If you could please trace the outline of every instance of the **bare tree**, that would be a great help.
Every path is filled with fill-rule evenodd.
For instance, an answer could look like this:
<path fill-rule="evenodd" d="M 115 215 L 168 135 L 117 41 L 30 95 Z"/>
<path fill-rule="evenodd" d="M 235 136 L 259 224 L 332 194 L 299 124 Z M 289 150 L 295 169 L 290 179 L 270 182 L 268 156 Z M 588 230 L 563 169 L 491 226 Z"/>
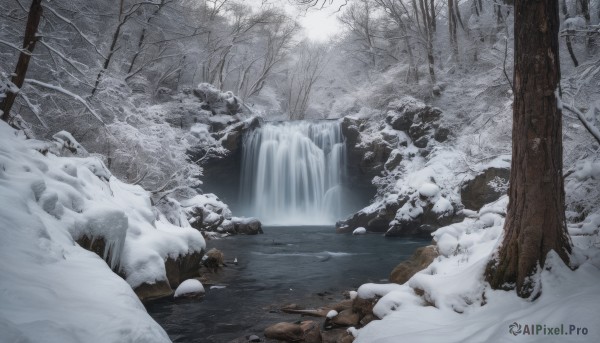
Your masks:
<path fill-rule="evenodd" d="M 339 19 L 343 24 L 355 37 L 356 42 L 361 46 L 360 53 L 365 56 L 360 60 L 369 68 L 374 68 L 377 64 L 377 60 L 380 53 L 376 41 L 377 30 L 374 17 L 374 10 L 373 6 L 369 0 L 361 0 L 349 5 Z"/>
<path fill-rule="evenodd" d="M 326 48 L 319 45 L 311 44 L 307 42 L 303 42 L 299 47 L 299 55 L 295 65 L 288 76 L 287 99 L 287 110 L 289 118 L 295 120 L 304 119 L 314 85 L 320 77 L 323 70 L 326 66 L 326 54 L 323 50 Z"/>
<path fill-rule="evenodd" d="M 282 13 L 276 13 L 274 12 L 268 23 L 263 24 L 261 29 L 258 33 L 265 42 L 263 52 L 249 62 L 241 60 L 240 71 L 238 79 L 237 93 L 244 99 L 254 95 L 258 95 L 265 85 L 267 79 L 272 73 L 275 66 L 281 62 L 286 55 L 289 49 L 294 35 L 297 31 L 298 27 L 297 23 Z"/>
<path fill-rule="evenodd" d="M 140 1 L 130 6 L 130 8 L 124 12 L 119 12 L 119 20 L 114 32 L 113 32 L 111 41 L 109 47 L 108 53 L 105 58 L 101 68 L 96 77 L 94 85 L 91 92 L 91 96 L 94 96 L 97 90 L 103 75 L 108 69 L 117 49 L 117 44 L 121 36 L 121 31 L 123 30 L 124 26 L 129 20 L 138 15 L 138 10 L 143 6 L 150 5 L 154 5 L 154 3 L 146 1 Z"/>

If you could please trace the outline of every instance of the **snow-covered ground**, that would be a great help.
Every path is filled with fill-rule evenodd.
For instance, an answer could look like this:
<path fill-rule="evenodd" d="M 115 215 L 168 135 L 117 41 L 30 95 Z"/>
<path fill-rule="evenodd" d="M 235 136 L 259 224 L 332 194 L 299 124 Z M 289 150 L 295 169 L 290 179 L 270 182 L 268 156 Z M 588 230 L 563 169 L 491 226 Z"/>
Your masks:
<path fill-rule="evenodd" d="M 503 235 L 504 214 L 508 199 L 505 197 L 481 209 L 475 218 L 469 218 L 460 223 L 438 229 L 433 235 L 441 254 L 430 266 L 415 275 L 403 285 L 391 284 L 386 285 L 366 284 L 358 288 L 358 296 L 365 298 L 382 296 L 374 308 L 374 314 L 383 320 L 372 322 L 356 332 L 356 343 L 414 342 L 600 342 L 600 318 L 597 314 L 600 307 L 600 289 L 597 284 L 600 279 L 600 250 L 599 223 L 596 215 L 592 215 L 582 223 L 569 229 L 575 247 L 571 260 L 573 270 L 564 264 L 557 255 L 550 253 L 543 271 L 537 276 L 541 278 L 541 296 L 533 300 L 519 298 L 514 291 L 493 290 L 484 282 L 483 275 L 486 266 Z"/>
<path fill-rule="evenodd" d="M 149 194 L 140 187 L 123 183 L 114 177 L 96 157 L 61 157 L 57 155 L 66 147 L 76 150 L 81 147 L 75 142 L 68 142 L 71 136 L 65 133 L 58 137 L 59 143 L 26 139 L 4 122 L 0 122 L 0 275 L 0 342 L 169 342 L 167 334 L 147 313 L 132 288 L 144 283 L 150 284 L 166 279 L 165 260 L 205 249 L 203 236 L 195 229 L 173 225 L 151 205 Z M 102 258 L 78 245 L 75 241 L 86 236 L 92 241 L 102 239 L 106 242 Z M 123 275 L 125 279 L 117 275 L 113 270 Z"/>

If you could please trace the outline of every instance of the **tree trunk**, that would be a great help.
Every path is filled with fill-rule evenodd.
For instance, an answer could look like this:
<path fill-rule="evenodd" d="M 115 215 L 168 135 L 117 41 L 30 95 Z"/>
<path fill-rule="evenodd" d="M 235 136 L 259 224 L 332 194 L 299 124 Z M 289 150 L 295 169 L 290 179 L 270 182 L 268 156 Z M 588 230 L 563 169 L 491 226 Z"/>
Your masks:
<path fill-rule="evenodd" d="M 458 51 L 457 28 L 457 19 L 455 13 L 455 4 L 454 0 L 449 0 L 447 5 L 448 9 L 448 16 L 449 32 L 450 40 L 452 48 L 452 59 L 454 63 L 458 63 Z"/>
<path fill-rule="evenodd" d="M 33 0 L 30 7 L 25 32 L 22 49 L 11 81 L 16 87 L 21 88 L 24 82 L 30 60 L 37 41 L 36 35 L 43 9 L 41 5 L 42 0 Z M 0 105 L 2 112 L 1 120 L 8 122 L 10 118 L 10 112 L 17 95 L 16 93 L 8 92 L 4 100 Z"/>
<path fill-rule="evenodd" d="M 571 34 L 569 31 L 573 32 L 573 30 L 569 30 L 565 36 L 565 39 L 568 52 L 570 56 L 575 67 L 578 67 L 579 64 L 573 49 L 572 44 L 571 38 Z"/>
<path fill-rule="evenodd" d="M 515 0 L 515 50 L 512 161 L 508 209 L 504 227 L 504 239 L 495 259 L 489 262 L 486 272 L 486 279 L 494 289 L 516 289 L 518 296 L 536 298 L 541 290 L 537 273 L 544 264 L 547 254 L 553 249 L 565 263 L 569 262 L 571 244 L 566 228 L 563 178 L 562 173 L 562 115 L 557 106 L 557 97 L 560 75 L 558 36 L 559 25 L 558 10 L 558 0 Z"/>
<path fill-rule="evenodd" d="M 434 66 L 433 45 L 433 30 L 431 24 L 431 18 L 429 17 L 428 4 L 426 0 L 420 0 L 419 3 L 423 21 L 423 25 L 426 41 L 426 48 L 427 52 L 428 66 L 430 77 L 431 84 L 434 85 L 436 81 Z"/>
<path fill-rule="evenodd" d="M 436 20 L 435 5 L 434 0 L 430 0 L 430 5 L 431 17 L 430 15 L 431 21 L 431 26 L 434 33 L 436 30 Z"/>
<path fill-rule="evenodd" d="M 137 59 L 142 52 L 145 42 L 147 30 L 149 25 L 153 18 L 157 16 L 160 11 L 164 6 L 166 4 L 166 0 L 161 0 L 157 7 L 154 11 L 147 19 L 145 24 L 142 29 L 138 42 L 137 49 L 134 54 L 130 62 L 129 69 L 128 67 L 127 74 L 129 74 L 132 72 L 134 66 Z M 121 14 L 120 16 L 119 18 L 121 18 Z"/>
<path fill-rule="evenodd" d="M 471 10 L 475 12 L 476 16 L 480 16 L 479 10 L 477 2 L 477 0 L 473 0 L 472 4 L 471 5 Z"/>
<path fill-rule="evenodd" d="M 591 26 L 591 21 L 589 5 L 589 0 L 578 0 L 580 10 L 586 22 L 586 26 Z M 591 32 L 587 34 L 586 41 L 586 48 L 588 55 L 592 56 L 594 52 L 595 42 L 595 34 Z"/>

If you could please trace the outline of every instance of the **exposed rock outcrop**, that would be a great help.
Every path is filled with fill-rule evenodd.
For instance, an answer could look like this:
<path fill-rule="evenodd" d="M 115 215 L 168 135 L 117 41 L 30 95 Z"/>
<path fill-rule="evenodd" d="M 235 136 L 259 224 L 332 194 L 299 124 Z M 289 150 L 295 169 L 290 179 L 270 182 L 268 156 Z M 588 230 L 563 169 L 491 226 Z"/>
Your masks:
<path fill-rule="evenodd" d="M 506 193 L 506 189 L 501 188 L 501 184 L 507 184 L 510 177 L 510 170 L 505 168 L 490 167 L 471 180 L 467 181 L 463 186 L 461 190 L 461 200 L 465 208 L 477 211 L 481 209 L 486 204 L 496 200 Z M 490 183 L 496 183 L 500 185 L 500 187 L 493 187 Z"/>
<path fill-rule="evenodd" d="M 296 342 L 301 340 L 303 335 L 302 328 L 297 324 L 284 322 L 280 322 L 269 327 L 265 329 L 264 333 L 266 338 L 274 339 L 282 341 L 289 341 Z"/>
<path fill-rule="evenodd" d="M 139 286 L 134 288 L 134 291 L 138 297 L 142 302 L 147 302 L 158 299 L 172 296 L 174 293 L 167 280 L 156 281 L 154 284 L 144 283 Z"/>
<path fill-rule="evenodd" d="M 234 115 L 242 111 L 242 101 L 235 96 L 232 92 L 222 92 L 217 88 L 210 84 L 206 83 L 200 83 L 197 88 L 193 90 L 193 94 L 202 101 L 202 109 L 209 110 L 214 114 L 219 114 Z"/>
<path fill-rule="evenodd" d="M 447 140 L 451 131 L 440 124 L 442 111 L 411 97 L 405 97 L 389 104 L 384 124 L 378 126 L 358 117 L 347 116 L 343 119 L 342 128 L 347 140 L 348 148 L 348 157 L 350 168 L 357 166 L 364 179 L 373 178 L 373 182 L 378 188 L 375 203 L 357 212 L 348 218 L 337 223 L 336 228 L 337 232 L 348 233 L 359 227 L 364 227 L 370 232 L 385 232 L 387 236 L 427 236 L 436 229 L 460 219 L 455 214 L 460 205 L 456 200 L 458 197 L 439 190 L 431 196 L 420 195 L 417 189 L 422 181 L 416 185 L 408 184 L 395 188 L 404 176 L 404 162 L 419 156 L 428 157 L 436 143 Z M 429 183 L 436 185 L 432 177 Z"/>
<path fill-rule="evenodd" d="M 389 280 L 395 283 L 402 284 L 409 280 L 413 275 L 429 266 L 438 255 L 438 252 L 435 245 L 429 245 L 429 246 L 418 248 L 410 259 L 401 263 L 394 268 L 390 275 Z"/>
<path fill-rule="evenodd" d="M 195 252 L 173 259 L 175 258 L 169 257 L 165 262 L 166 273 L 169 284 L 172 289 L 176 289 L 184 280 L 200 276 L 199 270 L 203 255 L 201 252 Z"/>

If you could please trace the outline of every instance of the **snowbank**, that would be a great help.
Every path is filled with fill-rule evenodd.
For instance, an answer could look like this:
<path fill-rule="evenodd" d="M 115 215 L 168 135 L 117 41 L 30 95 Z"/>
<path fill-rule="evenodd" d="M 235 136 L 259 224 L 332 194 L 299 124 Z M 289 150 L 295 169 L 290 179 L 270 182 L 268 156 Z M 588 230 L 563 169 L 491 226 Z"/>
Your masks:
<path fill-rule="evenodd" d="M 149 195 L 141 187 L 124 184 L 112 176 L 100 161 L 94 158 L 59 157 L 50 153 L 55 143 L 27 140 L 0 121 L 0 272 L 2 276 L 0 280 L 0 332 L 17 340 L 38 342 L 165 342 L 169 340 L 163 329 L 148 315 L 132 289 L 141 284 L 166 280 L 165 261 L 168 257 L 175 257 L 204 250 L 205 243 L 200 233 L 192 228 L 177 227 L 171 224 L 151 206 Z M 83 240 L 96 244 L 103 240 L 105 249 L 99 252 L 108 262 L 75 243 Z M 111 268 L 125 276 L 126 281 L 112 272 Z M 70 144 L 77 148 L 77 143 L 69 137 Z"/>
<path fill-rule="evenodd" d="M 600 239 L 598 232 L 599 221 L 597 215 L 592 215 L 581 224 L 570 229 L 575 247 L 571 263 L 579 267 L 574 271 L 564 264 L 554 252 L 548 256 L 545 268 L 541 273 L 542 295 L 534 301 L 519 298 L 514 291 L 504 291 L 492 290 L 483 280 L 483 273 L 493 251 L 502 238 L 503 214 L 507 201 L 505 197 L 481 209 L 477 217 L 466 219 L 462 222 L 438 229 L 433 235 L 441 255 L 426 269 L 416 274 L 404 285 L 383 285 L 367 284 L 360 287 L 358 291 L 360 297 L 368 298 L 382 296 L 373 309 L 374 314 L 383 320 L 372 322 L 358 331 L 356 342 L 375 342 L 379 343 L 404 341 L 417 342 L 523 342 L 559 341 L 556 337 L 544 333 L 544 326 L 561 333 L 560 342 L 588 342 L 600 340 L 600 319 L 597 315 L 597 310 L 600 306 L 600 291 L 597 286 L 600 275 Z M 526 334 L 532 331 L 531 324 L 536 334 Z"/>

